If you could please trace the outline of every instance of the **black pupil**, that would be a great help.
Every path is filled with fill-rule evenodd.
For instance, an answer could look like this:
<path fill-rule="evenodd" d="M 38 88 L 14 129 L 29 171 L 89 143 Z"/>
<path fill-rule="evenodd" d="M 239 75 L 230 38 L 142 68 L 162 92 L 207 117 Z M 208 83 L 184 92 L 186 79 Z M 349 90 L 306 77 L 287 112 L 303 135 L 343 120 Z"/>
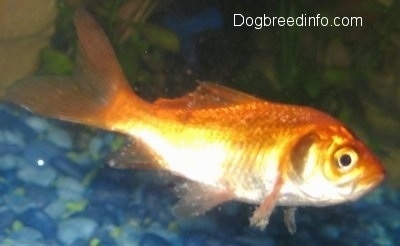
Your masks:
<path fill-rule="evenodd" d="M 347 154 L 342 154 L 344 155 L 340 156 L 339 161 L 341 166 L 346 167 L 350 165 L 352 161 L 351 156 Z"/>

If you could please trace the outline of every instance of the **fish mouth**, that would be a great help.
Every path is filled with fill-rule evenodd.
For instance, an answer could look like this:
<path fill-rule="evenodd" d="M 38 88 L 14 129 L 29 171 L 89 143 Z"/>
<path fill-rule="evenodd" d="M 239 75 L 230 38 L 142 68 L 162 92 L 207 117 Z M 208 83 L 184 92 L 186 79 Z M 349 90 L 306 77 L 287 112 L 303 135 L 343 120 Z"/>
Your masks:
<path fill-rule="evenodd" d="M 383 180 L 385 176 L 385 171 L 378 173 L 374 175 L 365 175 L 356 180 L 352 180 L 341 184 L 338 186 L 343 189 L 341 193 L 341 195 L 345 197 L 347 196 L 351 196 L 352 201 L 353 200 L 357 199 L 366 193 L 372 190 L 378 186 Z"/>
<path fill-rule="evenodd" d="M 386 172 L 382 165 L 378 165 L 380 166 L 376 166 L 375 170 L 370 170 L 373 171 L 373 175 L 369 175 L 365 177 L 364 178 L 362 182 L 367 183 L 373 184 L 371 185 L 374 187 L 375 187 L 383 181 L 386 175 Z"/>
<path fill-rule="evenodd" d="M 385 177 L 385 173 L 383 170 L 382 172 L 375 174 L 376 175 L 362 177 L 359 181 L 358 184 L 354 185 L 355 186 L 354 189 L 358 190 L 358 191 L 360 194 L 361 195 L 370 191 L 377 187 L 384 179 Z"/>
<path fill-rule="evenodd" d="M 381 173 L 376 174 L 378 175 L 371 176 L 367 178 L 365 178 L 362 182 L 366 184 L 370 184 L 371 188 L 371 189 L 376 187 L 384 180 L 385 176 L 385 172 L 384 171 Z"/>

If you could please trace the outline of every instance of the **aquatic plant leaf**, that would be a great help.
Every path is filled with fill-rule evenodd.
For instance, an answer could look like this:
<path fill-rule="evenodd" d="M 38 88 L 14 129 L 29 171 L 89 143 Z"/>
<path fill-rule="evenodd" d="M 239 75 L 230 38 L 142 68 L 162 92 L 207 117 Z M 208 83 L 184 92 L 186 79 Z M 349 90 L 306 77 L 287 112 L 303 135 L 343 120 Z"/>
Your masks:
<path fill-rule="evenodd" d="M 65 54 L 53 48 L 44 48 L 41 52 L 41 58 L 42 66 L 46 73 L 57 75 L 67 75 L 72 73 L 73 71 L 73 63 L 71 59 Z"/>
<path fill-rule="evenodd" d="M 180 48 L 180 43 L 178 37 L 171 31 L 165 28 L 159 26 L 146 23 L 139 23 L 135 24 L 135 29 L 139 32 L 152 44 L 161 49 L 174 53 L 178 53 L 178 52 Z"/>

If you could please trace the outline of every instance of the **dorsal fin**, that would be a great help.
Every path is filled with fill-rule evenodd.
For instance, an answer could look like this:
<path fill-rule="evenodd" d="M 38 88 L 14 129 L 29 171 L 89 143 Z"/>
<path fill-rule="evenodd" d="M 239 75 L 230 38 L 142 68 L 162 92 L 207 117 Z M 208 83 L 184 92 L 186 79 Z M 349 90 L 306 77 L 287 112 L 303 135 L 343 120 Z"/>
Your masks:
<path fill-rule="evenodd" d="M 192 92 L 185 95 L 181 97 L 173 99 L 159 98 L 153 104 L 160 107 L 169 108 L 190 108 L 194 109 L 227 106 L 259 101 L 260 102 L 265 102 L 265 101 L 245 93 L 223 86 L 218 84 L 207 82 L 198 82 L 199 84 L 197 88 Z"/>

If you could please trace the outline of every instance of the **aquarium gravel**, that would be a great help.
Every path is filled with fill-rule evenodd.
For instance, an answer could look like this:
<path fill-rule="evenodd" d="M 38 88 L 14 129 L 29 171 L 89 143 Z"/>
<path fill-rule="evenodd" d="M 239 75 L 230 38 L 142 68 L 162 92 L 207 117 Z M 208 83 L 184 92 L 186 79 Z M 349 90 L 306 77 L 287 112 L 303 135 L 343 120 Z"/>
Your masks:
<path fill-rule="evenodd" d="M 174 186 L 182 181 L 169 175 L 149 170 L 131 170 L 113 169 L 107 165 L 107 161 L 121 142 L 121 137 L 114 134 L 77 125 L 41 118 L 18 108 L 0 105 L 0 245 L 141 245 L 145 246 L 184 245 L 190 246 L 213 245 L 262 245 L 266 246 L 283 245 L 400 245 L 400 192 L 383 185 L 379 188 L 359 201 L 343 205 L 323 208 L 299 208 L 297 215 L 297 233 L 291 236 L 283 225 L 281 209 L 276 209 L 272 216 L 270 224 L 265 231 L 249 228 L 248 219 L 253 209 L 251 206 L 235 202 L 230 202 L 201 216 L 185 218 L 178 218 L 174 215 L 173 206 L 177 199 L 174 193 Z"/>

